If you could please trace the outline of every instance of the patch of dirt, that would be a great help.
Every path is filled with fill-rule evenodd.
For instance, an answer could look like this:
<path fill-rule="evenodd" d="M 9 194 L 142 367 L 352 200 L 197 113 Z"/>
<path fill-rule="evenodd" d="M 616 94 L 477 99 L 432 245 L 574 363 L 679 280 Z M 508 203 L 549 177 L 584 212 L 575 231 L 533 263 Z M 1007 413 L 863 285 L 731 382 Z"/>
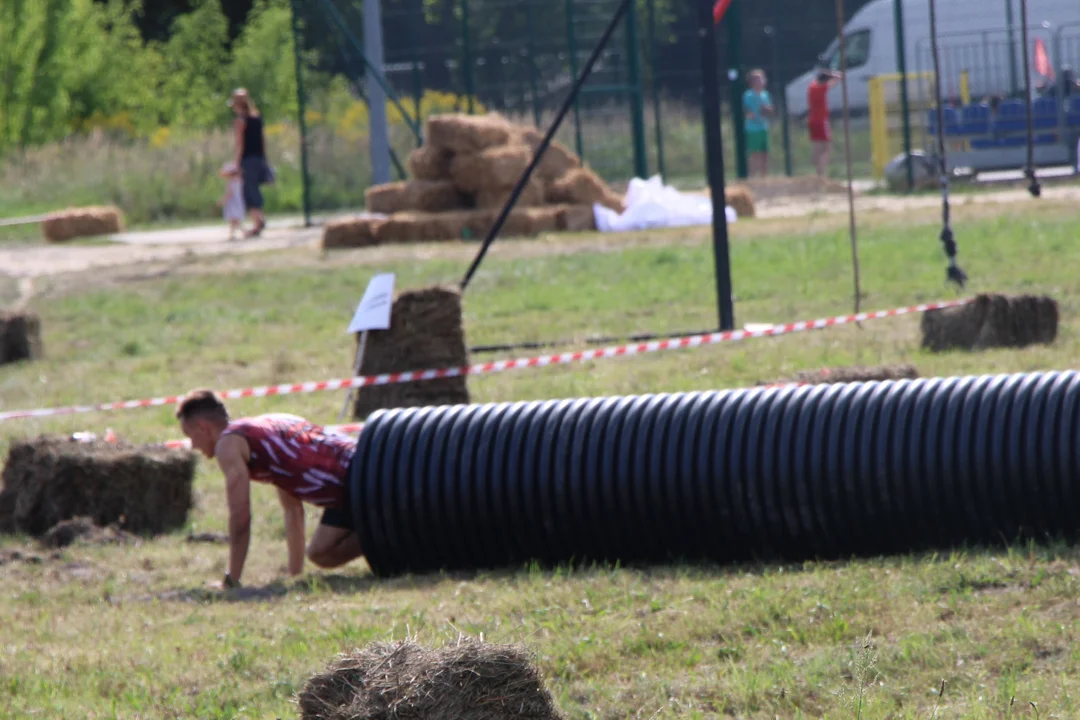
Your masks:
<path fill-rule="evenodd" d="M 226 544 L 230 541 L 227 535 L 220 533 L 204 532 L 206 533 L 189 533 L 185 542 L 192 543 L 219 544 Z"/>

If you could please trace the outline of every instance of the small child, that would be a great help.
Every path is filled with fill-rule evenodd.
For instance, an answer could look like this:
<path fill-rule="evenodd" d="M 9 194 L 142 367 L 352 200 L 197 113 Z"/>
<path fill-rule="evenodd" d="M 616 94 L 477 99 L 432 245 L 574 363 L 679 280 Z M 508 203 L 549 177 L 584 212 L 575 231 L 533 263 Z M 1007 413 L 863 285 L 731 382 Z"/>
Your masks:
<path fill-rule="evenodd" d="M 243 197 L 243 189 L 242 176 L 235 162 L 228 162 L 222 168 L 219 175 L 227 181 L 225 194 L 220 202 L 223 209 L 224 219 L 229 222 L 230 229 L 229 240 L 235 240 L 238 230 L 243 237 L 241 225 L 245 214 L 245 207 Z"/>

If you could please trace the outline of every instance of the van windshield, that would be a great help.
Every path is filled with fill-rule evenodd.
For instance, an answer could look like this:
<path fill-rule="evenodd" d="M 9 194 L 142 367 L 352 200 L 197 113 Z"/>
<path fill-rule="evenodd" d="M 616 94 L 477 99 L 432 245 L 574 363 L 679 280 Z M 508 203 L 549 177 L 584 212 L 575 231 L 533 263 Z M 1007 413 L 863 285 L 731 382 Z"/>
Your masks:
<path fill-rule="evenodd" d="M 856 69 L 868 63 L 871 43 L 871 33 L 869 29 L 850 32 L 845 37 L 845 49 L 847 64 L 846 70 Z M 833 41 L 822 56 L 824 66 L 832 70 L 841 70 L 840 61 L 839 42 Z"/>

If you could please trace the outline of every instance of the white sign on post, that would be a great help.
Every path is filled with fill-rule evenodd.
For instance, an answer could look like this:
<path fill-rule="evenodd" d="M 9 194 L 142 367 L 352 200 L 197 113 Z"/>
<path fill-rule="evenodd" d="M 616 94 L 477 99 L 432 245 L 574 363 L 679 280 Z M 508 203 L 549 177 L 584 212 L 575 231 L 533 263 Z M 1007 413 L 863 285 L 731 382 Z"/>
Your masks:
<path fill-rule="evenodd" d="M 389 329 L 395 279 L 395 275 L 391 273 L 384 273 L 374 276 L 371 280 L 358 306 L 347 332 L 351 334 L 369 330 L 382 330 Z"/>

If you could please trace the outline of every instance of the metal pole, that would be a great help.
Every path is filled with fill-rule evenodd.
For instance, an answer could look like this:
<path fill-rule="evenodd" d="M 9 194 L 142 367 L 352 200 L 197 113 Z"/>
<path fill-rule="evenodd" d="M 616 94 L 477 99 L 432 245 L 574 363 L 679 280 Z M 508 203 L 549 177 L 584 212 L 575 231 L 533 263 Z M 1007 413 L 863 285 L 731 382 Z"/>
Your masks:
<path fill-rule="evenodd" d="M 357 377 L 361 374 L 363 360 L 369 331 L 364 330 L 361 334 L 357 352 L 354 363 L 353 377 Z M 339 422 L 344 418 L 349 406 L 353 400 L 354 394 L 358 394 L 360 389 L 356 388 L 350 388 L 339 416 Z"/>
<path fill-rule="evenodd" d="M 536 64 L 536 45 L 534 33 L 526 31 L 529 63 L 529 77 L 530 91 L 532 95 L 532 106 L 535 125 L 539 126 L 541 121 L 541 106 L 539 93 L 538 72 Z M 533 5 L 535 0 L 525 0 L 528 28 L 535 28 L 534 10 Z"/>
<path fill-rule="evenodd" d="M 662 178 L 666 177 L 663 144 L 662 117 L 660 95 L 660 87 L 657 76 L 658 64 L 658 50 L 656 36 L 655 0 L 647 0 L 647 14 L 650 50 L 650 79 L 655 127 L 657 163 L 658 172 Z"/>
<path fill-rule="evenodd" d="M 1030 183 L 1028 189 L 1032 196 L 1038 198 L 1041 194 L 1041 188 L 1037 178 L 1034 160 L 1034 152 L 1033 99 L 1031 89 L 1031 76 L 1029 62 L 1029 40 L 1028 23 L 1027 0 L 1020 0 L 1023 50 L 1023 64 L 1025 83 L 1025 95 L 1027 134 L 1027 148 L 1025 174 Z"/>
<path fill-rule="evenodd" d="M 573 76 L 578 78 L 576 39 L 574 29 L 574 0 L 565 0 L 565 10 L 567 26 L 567 38 L 570 69 Z M 579 157 L 584 158 L 582 133 L 579 104 L 575 93 L 573 106 L 575 133 L 575 149 Z"/>
<path fill-rule="evenodd" d="M 849 234 L 852 253 L 854 292 L 854 313 L 859 314 L 861 298 L 860 272 L 853 186 L 853 178 L 851 154 L 849 100 L 846 55 L 846 43 L 844 35 L 844 0 L 835 0 L 840 60 L 843 110 L 843 120 L 849 215 Z"/>
<path fill-rule="evenodd" d="M 698 33 L 701 46 L 702 97 L 706 158 L 706 167 L 712 202 L 714 264 L 720 327 L 722 331 L 734 330 L 734 320 L 726 208 L 724 167 L 719 86 L 719 56 L 716 45 L 716 35 L 712 12 L 713 0 L 696 0 L 698 7 Z"/>
<path fill-rule="evenodd" d="M 378 82 L 365 82 L 369 103 L 369 138 L 372 173 L 372 184 L 376 185 L 389 183 L 391 179 L 389 133 L 386 109 L 387 99 L 382 87 Z M 385 70 L 380 0 L 363 0 L 363 24 L 364 40 L 369 61 L 381 74 Z"/>
<path fill-rule="evenodd" d="M 1015 24 L 1012 4 L 1014 0 L 1005 0 L 1005 6 L 1007 30 L 1007 38 L 1009 57 L 1009 66 L 1011 89 L 1012 96 L 1019 91 L 1019 85 L 1017 76 L 1015 42 Z"/>
<path fill-rule="evenodd" d="M 741 0 L 732 0 L 724 17 L 728 24 L 727 48 L 729 75 L 731 114 L 733 121 L 733 130 L 736 146 L 736 158 L 737 174 L 739 178 L 748 178 L 749 172 L 743 104 L 743 94 L 745 90 L 744 70 L 742 60 Z"/>
<path fill-rule="evenodd" d="M 621 0 L 617 10 L 587 61 L 582 73 L 577 76 L 568 96 L 564 100 L 555 118 L 535 152 L 529 164 L 487 235 L 480 250 L 460 283 L 460 290 L 464 291 L 505 222 L 510 212 L 551 142 L 602 52 L 606 46 L 619 23 L 625 15 L 632 0 Z"/>
<path fill-rule="evenodd" d="M 416 36 L 415 21 L 415 14 L 406 7 L 408 42 L 410 46 L 411 62 L 412 67 L 411 74 L 413 89 L 415 121 L 418 125 L 422 122 L 422 108 L 423 82 L 417 50 L 419 42 Z M 419 11 L 423 12 L 422 1 L 419 5 Z"/>
<path fill-rule="evenodd" d="M 306 109 L 306 104 L 303 80 L 301 53 L 301 39 L 297 9 L 297 0 L 290 0 L 291 13 L 297 95 L 298 109 L 298 122 L 300 134 L 300 144 L 302 187 L 302 199 L 305 227 L 311 227 L 311 210 L 310 183 L 307 146 Z"/>
<path fill-rule="evenodd" d="M 472 115 L 475 110 L 473 68 L 469 15 L 469 0 L 461 0 L 461 15 L 463 50 L 464 83 L 467 100 L 467 106 L 468 114 Z"/>
<path fill-rule="evenodd" d="M 900 77 L 900 98 L 902 118 L 903 145 L 905 156 L 906 175 L 908 192 L 912 192 L 914 185 L 914 172 L 912 160 L 912 141 L 907 74 L 905 37 L 903 7 L 904 0 L 894 0 L 894 20 L 897 54 L 897 66 Z"/>
<path fill-rule="evenodd" d="M 643 89 L 642 84 L 640 62 L 640 46 L 638 33 L 637 2 L 630 3 L 626 20 L 626 44 L 629 64 L 627 81 L 631 91 L 631 122 L 633 149 L 634 170 L 635 176 L 645 179 L 648 175 L 648 163 L 645 134 Z"/>

